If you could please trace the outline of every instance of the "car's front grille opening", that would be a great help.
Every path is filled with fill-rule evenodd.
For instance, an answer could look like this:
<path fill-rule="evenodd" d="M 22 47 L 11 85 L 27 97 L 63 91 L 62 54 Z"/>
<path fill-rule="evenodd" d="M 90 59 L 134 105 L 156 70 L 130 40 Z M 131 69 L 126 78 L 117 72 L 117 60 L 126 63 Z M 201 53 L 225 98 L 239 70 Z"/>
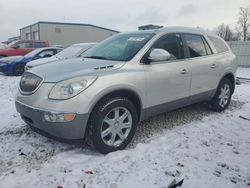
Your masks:
<path fill-rule="evenodd" d="M 20 86 L 21 92 L 23 92 L 25 94 L 30 94 L 34 92 L 38 87 L 42 81 L 42 78 L 36 75 L 29 72 L 25 72 L 22 76 L 22 77 L 20 81 Z"/>
<path fill-rule="evenodd" d="M 26 116 L 22 115 L 21 116 L 21 117 L 25 122 L 29 124 L 33 124 L 33 120 L 30 118 Z"/>

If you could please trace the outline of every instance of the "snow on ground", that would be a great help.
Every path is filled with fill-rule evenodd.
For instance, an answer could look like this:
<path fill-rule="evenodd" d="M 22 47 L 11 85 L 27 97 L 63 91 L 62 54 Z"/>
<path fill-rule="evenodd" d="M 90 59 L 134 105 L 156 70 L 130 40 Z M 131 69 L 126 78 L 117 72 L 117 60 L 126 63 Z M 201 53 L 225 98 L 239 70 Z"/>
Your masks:
<path fill-rule="evenodd" d="M 250 167 L 249 163 L 250 153 L 250 82 L 245 82 L 237 86 L 229 109 L 222 113 L 216 113 L 209 110 L 205 104 L 198 104 L 160 115 L 141 123 L 132 142 L 126 150 L 116 152 L 105 155 L 89 150 L 86 146 L 72 145 L 57 142 L 34 133 L 25 126 L 14 107 L 14 96 L 18 86 L 19 77 L 8 77 L 0 75 L 0 150 L 0 187 L 6 188 L 21 187 L 55 187 L 60 186 L 64 187 L 107 188 L 167 188 L 173 179 L 180 180 L 184 178 L 183 187 L 194 188 L 203 187 L 207 188 L 214 187 L 250 187 Z M 244 75 L 250 75 L 250 69 L 242 69 L 238 71 L 238 76 Z"/>
<path fill-rule="evenodd" d="M 250 67 L 238 67 L 237 72 L 237 74 L 239 77 L 246 78 L 250 79 Z"/>

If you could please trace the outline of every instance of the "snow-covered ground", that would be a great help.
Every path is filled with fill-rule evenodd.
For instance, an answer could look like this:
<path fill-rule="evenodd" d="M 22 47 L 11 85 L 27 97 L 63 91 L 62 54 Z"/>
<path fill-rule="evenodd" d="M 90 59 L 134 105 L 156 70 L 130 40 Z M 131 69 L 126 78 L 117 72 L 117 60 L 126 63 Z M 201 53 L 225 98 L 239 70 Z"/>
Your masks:
<path fill-rule="evenodd" d="M 184 178 L 182 187 L 195 188 L 250 187 L 250 86 L 250 82 L 245 81 L 237 86 L 229 109 L 222 113 L 214 113 L 203 104 L 198 104 L 160 115 L 141 123 L 132 142 L 126 150 L 103 155 L 90 150 L 85 146 L 63 144 L 36 134 L 27 128 L 15 110 L 14 103 L 14 96 L 18 85 L 19 77 L 7 77 L 0 74 L 0 188 L 42 187 L 46 188 L 61 186 L 65 188 L 83 187 L 88 188 L 167 188 L 174 178 L 178 181 Z M 237 76 L 250 75 L 250 69 L 239 69 Z"/>
<path fill-rule="evenodd" d="M 246 68 L 247 67 L 238 67 L 237 74 L 239 77 L 244 78 L 250 79 L 250 67 Z"/>

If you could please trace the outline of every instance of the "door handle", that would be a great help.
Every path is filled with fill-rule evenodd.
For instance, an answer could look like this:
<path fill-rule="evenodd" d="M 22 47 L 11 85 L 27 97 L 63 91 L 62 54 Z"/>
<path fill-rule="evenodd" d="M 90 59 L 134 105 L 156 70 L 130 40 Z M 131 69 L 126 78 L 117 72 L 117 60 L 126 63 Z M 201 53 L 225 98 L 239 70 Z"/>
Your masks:
<path fill-rule="evenodd" d="M 184 68 L 181 72 L 181 74 L 186 74 L 187 72 L 186 68 L 185 70 Z"/>
<path fill-rule="evenodd" d="M 216 68 L 216 66 L 217 65 L 213 64 L 211 66 L 212 69 Z"/>

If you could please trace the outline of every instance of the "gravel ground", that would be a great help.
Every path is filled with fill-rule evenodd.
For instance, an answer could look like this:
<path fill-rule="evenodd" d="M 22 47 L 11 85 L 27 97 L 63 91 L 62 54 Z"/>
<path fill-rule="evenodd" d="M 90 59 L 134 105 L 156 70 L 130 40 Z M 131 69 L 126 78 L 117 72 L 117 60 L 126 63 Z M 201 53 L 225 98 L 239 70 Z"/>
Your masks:
<path fill-rule="evenodd" d="M 160 134 L 164 133 L 170 129 L 175 127 L 184 125 L 194 121 L 198 121 L 203 119 L 203 118 L 212 114 L 216 114 L 216 112 L 215 112 L 210 109 L 208 104 L 204 103 L 197 103 L 199 104 L 192 105 L 166 113 L 158 115 L 140 123 L 138 127 L 137 131 L 133 140 L 129 147 L 132 147 L 139 143 L 147 143 L 149 142 Z M 239 102 L 236 98 L 231 101 L 231 103 L 228 109 L 233 110 L 239 108 L 245 103 L 240 101 Z"/>

